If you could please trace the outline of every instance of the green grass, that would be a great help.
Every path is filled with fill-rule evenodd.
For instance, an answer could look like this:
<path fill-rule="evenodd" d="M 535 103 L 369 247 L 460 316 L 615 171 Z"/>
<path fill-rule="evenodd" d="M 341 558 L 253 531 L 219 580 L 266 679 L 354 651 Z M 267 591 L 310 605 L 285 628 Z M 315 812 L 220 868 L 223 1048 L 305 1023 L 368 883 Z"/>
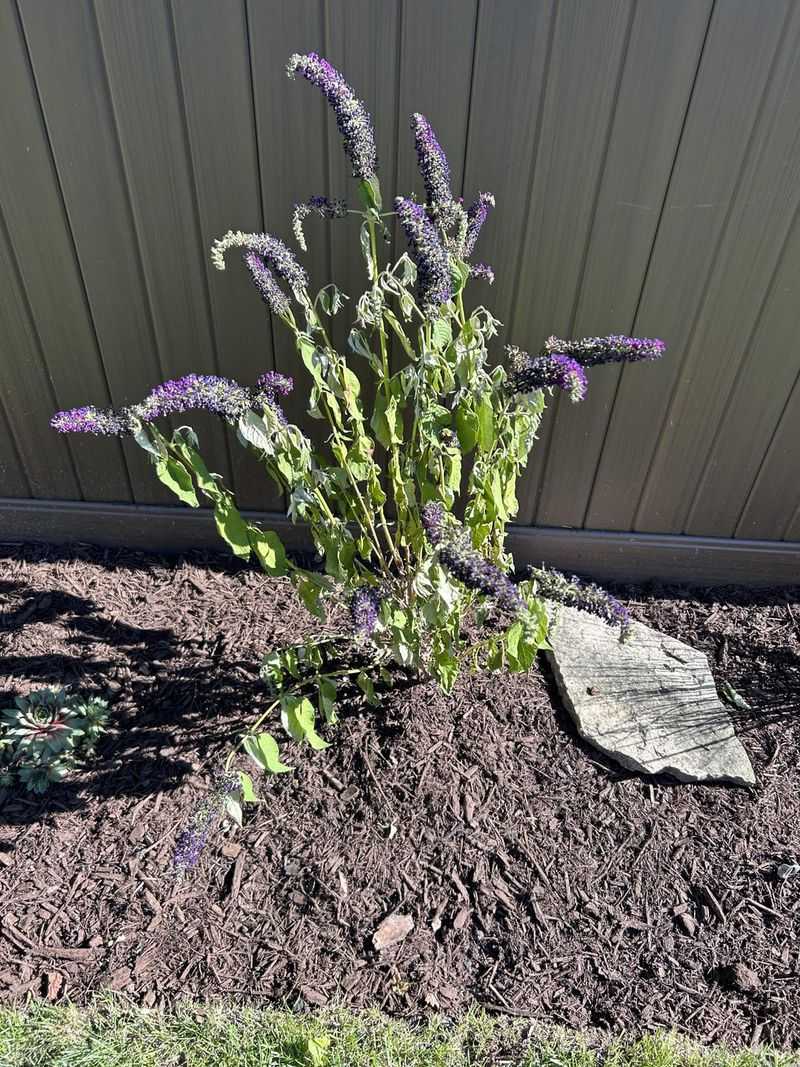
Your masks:
<path fill-rule="evenodd" d="M 632 1042 L 613 1042 L 598 1055 L 576 1034 L 472 1013 L 451 1024 L 435 1018 L 416 1028 L 372 1012 L 357 1014 L 340 1011 L 300 1014 L 280 1010 L 184 1005 L 168 1012 L 138 1008 L 119 997 L 102 997 L 86 1008 L 32 1002 L 21 1010 L 0 1009 L 0 1066 L 5 1067 L 491 1067 L 719 1067 L 798 1067 L 800 1056 L 763 1049 L 732 1051 L 719 1047 L 703 1049 L 670 1035 L 649 1036 Z"/>

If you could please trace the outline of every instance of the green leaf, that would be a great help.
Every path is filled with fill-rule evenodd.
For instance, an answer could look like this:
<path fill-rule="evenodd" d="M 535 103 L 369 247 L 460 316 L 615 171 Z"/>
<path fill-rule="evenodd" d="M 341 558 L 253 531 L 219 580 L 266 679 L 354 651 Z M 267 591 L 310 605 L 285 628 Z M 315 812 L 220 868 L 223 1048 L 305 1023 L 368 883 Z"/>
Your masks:
<path fill-rule="evenodd" d="M 382 206 L 382 202 L 380 186 L 377 176 L 373 175 L 371 178 L 360 181 L 358 187 L 359 195 L 363 205 L 366 210 L 372 209 L 380 213 Z"/>
<path fill-rule="evenodd" d="M 376 694 L 372 680 L 364 672 L 360 672 L 355 679 L 358 686 L 364 694 L 368 703 L 372 706 L 378 706 L 380 701 Z"/>
<path fill-rule="evenodd" d="M 320 581 L 320 576 L 308 573 L 298 577 L 295 587 L 304 605 L 311 614 L 324 621 L 326 617 L 325 609 L 321 598 L 327 587 L 327 583 Z"/>
<path fill-rule="evenodd" d="M 261 769 L 274 774 L 291 772 L 293 768 L 283 763 L 280 758 L 279 748 L 275 739 L 270 733 L 264 732 L 255 737 L 246 737 L 243 746 L 247 753 Z"/>
<path fill-rule="evenodd" d="M 523 620 L 517 620 L 506 632 L 505 641 L 509 659 L 509 665 L 513 671 L 524 671 L 529 670 L 534 661 L 538 647 L 535 643 L 531 642 L 528 628 Z"/>
<path fill-rule="evenodd" d="M 216 501 L 214 509 L 215 522 L 219 533 L 228 544 L 236 556 L 246 559 L 250 558 L 251 550 L 248 529 L 248 525 L 244 520 L 230 497 L 226 495 L 221 497 Z"/>
<path fill-rule="evenodd" d="M 373 414 L 370 425 L 378 441 L 385 449 L 390 450 L 393 444 L 399 444 L 402 440 L 399 432 L 398 403 L 397 398 L 392 394 L 387 398 L 385 392 L 381 390 L 376 395 Z"/>
<path fill-rule="evenodd" d="M 455 295 L 457 295 L 465 286 L 470 276 L 469 264 L 453 257 L 451 261 L 451 271 L 454 283 Z"/>
<path fill-rule="evenodd" d="M 198 485 L 205 495 L 211 499 L 216 500 L 221 496 L 223 492 L 214 476 L 210 473 L 202 457 L 195 446 L 196 435 L 187 427 L 177 429 L 173 436 L 172 445 L 179 452 L 184 463 L 192 470 Z"/>
<path fill-rule="evenodd" d="M 237 826 L 241 828 L 243 824 L 243 814 L 241 804 L 239 799 L 232 795 L 230 795 L 225 798 L 224 807 L 225 813 Z"/>
<path fill-rule="evenodd" d="M 160 458 L 166 455 L 166 450 L 160 435 L 153 427 L 148 428 L 141 424 L 133 435 L 134 441 L 142 448 L 156 458 Z"/>
<path fill-rule="evenodd" d="M 329 743 L 319 736 L 315 728 L 315 709 L 308 698 L 286 697 L 282 702 L 282 720 L 285 727 L 295 741 L 300 742 L 304 740 L 308 742 L 314 750 L 319 751 L 329 747 Z"/>
<path fill-rule="evenodd" d="M 449 319 L 440 316 L 434 323 L 432 331 L 432 341 L 435 348 L 441 351 L 446 348 L 452 339 L 452 330 Z"/>
<path fill-rule="evenodd" d="M 263 570 L 271 576 L 281 576 L 287 574 L 287 561 L 285 549 L 278 535 L 273 531 L 264 531 L 252 525 L 248 525 L 249 542 Z"/>
<path fill-rule="evenodd" d="M 433 673 L 443 690 L 447 694 L 451 693 L 459 672 L 459 663 L 446 643 L 437 640 L 432 651 L 431 668 Z"/>
<path fill-rule="evenodd" d="M 472 451 L 478 441 L 479 429 L 479 418 L 472 406 L 471 402 L 468 398 L 460 404 L 456 410 L 455 417 L 456 432 L 462 451 L 465 455 Z"/>
<path fill-rule="evenodd" d="M 179 460 L 170 457 L 159 459 L 155 465 L 156 473 L 161 482 L 165 485 L 182 501 L 192 507 L 198 507 L 199 503 L 190 473 Z"/>
<path fill-rule="evenodd" d="M 364 222 L 361 227 L 360 236 L 361 249 L 367 266 L 367 270 L 370 278 L 374 278 L 377 273 L 377 265 L 373 259 L 371 241 L 371 236 L 368 224 Z"/>
<path fill-rule="evenodd" d="M 335 710 L 337 694 L 337 688 L 335 683 L 329 678 L 322 678 L 319 687 L 319 708 L 327 723 L 333 724 L 339 721 Z"/>
<path fill-rule="evenodd" d="M 243 440 L 258 450 L 270 455 L 274 452 L 274 448 L 270 432 L 263 416 L 252 410 L 248 410 L 238 420 L 238 431 Z"/>
<path fill-rule="evenodd" d="M 484 394 L 478 402 L 477 409 L 478 428 L 477 438 L 479 446 L 483 452 L 488 451 L 494 443 L 495 439 L 494 413 L 491 401 L 488 395 Z"/>
<path fill-rule="evenodd" d="M 410 341 L 398 320 L 390 309 L 384 308 L 383 313 L 386 320 L 398 338 L 406 354 L 410 359 L 414 359 L 414 351 Z"/>
<path fill-rule="evenodd" d="M 242 800 L 246 803 L 257 803 L 259 799 L 255 792 L 251 777 L 246 772 L 240 772 L 239 775 L 241 786 L 241 794 Z"/>

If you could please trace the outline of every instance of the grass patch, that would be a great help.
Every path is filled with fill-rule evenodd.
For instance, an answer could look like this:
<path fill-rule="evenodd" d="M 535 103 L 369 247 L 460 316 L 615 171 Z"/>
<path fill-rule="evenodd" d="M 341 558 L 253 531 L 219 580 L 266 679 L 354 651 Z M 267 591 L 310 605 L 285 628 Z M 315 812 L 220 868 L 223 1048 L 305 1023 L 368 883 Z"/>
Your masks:
<path fill-rule="evenodd" d="M 334 1010 L 303 1015 L 283 1010 L 185 1004 L 169 1012 L 139 1008 L 120 997 L 100 997 L 88 1008 L 32 1002 L 22 1010 L 0 1009 L 0 1066 L 5 1067 L 497 1067 L 501 1064 L 511 1067 L 798 1067 L 799 1056 L 767 1049 L 731 1051 L 721 1047 L 701 1048 L 669 1034 L 649 1036 L 633 1041 L 614 1041 L 599 1050 L 590 1048 L 579 1034 L 471 1013 L 452 1023 L 434 1017 L 419 1027 L 389 1019 L 375 1012 L 355 1013 Z"/>

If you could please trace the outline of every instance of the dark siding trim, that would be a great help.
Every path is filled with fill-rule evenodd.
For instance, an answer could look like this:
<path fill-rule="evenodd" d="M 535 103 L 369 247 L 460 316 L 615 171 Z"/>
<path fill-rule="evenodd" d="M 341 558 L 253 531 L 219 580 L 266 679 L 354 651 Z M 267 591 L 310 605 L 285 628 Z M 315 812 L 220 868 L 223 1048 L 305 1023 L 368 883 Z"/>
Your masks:
<path fill-rule="evenodd" d="M 519 567 L 542 563 L 601 580 L 636 582 L 651 580 L 708 585 L 737 584 L 761 586 L 800 584 L 800 542 L 775 542 L 550 528 L 513 527 L 509 531 L 508 545 Z M 166 552 L 221 546 L 208 510 L 195 511 L 160 506 L 99 504 L 67 501 L 38 501 L 23 499 L 0 499 L 0 543 L 31 541 L 61 544 L 80 542 Z M 245 515 L 275 529 L 290 548 L 308 548 L 310 543 L 306 530 L 278 514 L 245 511 Z"/>

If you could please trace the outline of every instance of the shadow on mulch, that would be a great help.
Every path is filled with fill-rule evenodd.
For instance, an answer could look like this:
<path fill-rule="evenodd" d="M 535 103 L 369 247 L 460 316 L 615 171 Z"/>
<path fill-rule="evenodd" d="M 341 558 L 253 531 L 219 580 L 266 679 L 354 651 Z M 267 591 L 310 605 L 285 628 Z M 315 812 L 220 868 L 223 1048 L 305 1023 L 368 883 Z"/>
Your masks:
<path fill-rule="evenodd" d="M 15 1001 L 32 993 L 83 1000 L 101 988 L 124 990 L 147 1005 L 235 995 L 307 1006 L 340 1001 L 415 1016 L 435 1008 L 449 1015 L 471 1004 L 574 1026 L 638 1030 L 670 1025 L 701 1038 L 747 1042 L 755 1033 L 779 1046 L 800 1041 L 800 879 L 780 883 L 776 867 L 800 857 L 800 722 L 787 705 L 800 688 L 800 605 L 796 591 L 622 590 L 634 616 L 707 652 L 718 683 L 729 682 L 756 710 L 740 712 L 739 726 L 759 779 L 755 790 L 692 786 L 641 778 L 619 769 L 577 738 L 547 672 L 462 678 L 449 699 L 427 685 L 399 686 L 376 711 L 354 706 L 330 734 L 331 748 L 313 754 L 282 745 L 296 773 L 255 782 L 266 802 L 240 830 L 222 824 L 192 878 L 177 883 L 169 866 L 176 836 L 206 792 L 212 771 L 233 736 L 267 704 L 257 671 L 263 652 L 311 634 L 318 623 L 304 612 L 286 581 L 268 581 L 244 565 L 203 554 L 171 560 L 82 548 L 75 553 L 24 546 L 0 554 L 0 700 L 45 684 L 70 684 L 112 697 L 114 727 L 88 771 L 39 802 L 15 795 L 0 802 L 0 1000 Z M 378 952 L 372 938 L 380 922 L 393 912 L 412 917 L 413 929 L 399 944 Z"/>

